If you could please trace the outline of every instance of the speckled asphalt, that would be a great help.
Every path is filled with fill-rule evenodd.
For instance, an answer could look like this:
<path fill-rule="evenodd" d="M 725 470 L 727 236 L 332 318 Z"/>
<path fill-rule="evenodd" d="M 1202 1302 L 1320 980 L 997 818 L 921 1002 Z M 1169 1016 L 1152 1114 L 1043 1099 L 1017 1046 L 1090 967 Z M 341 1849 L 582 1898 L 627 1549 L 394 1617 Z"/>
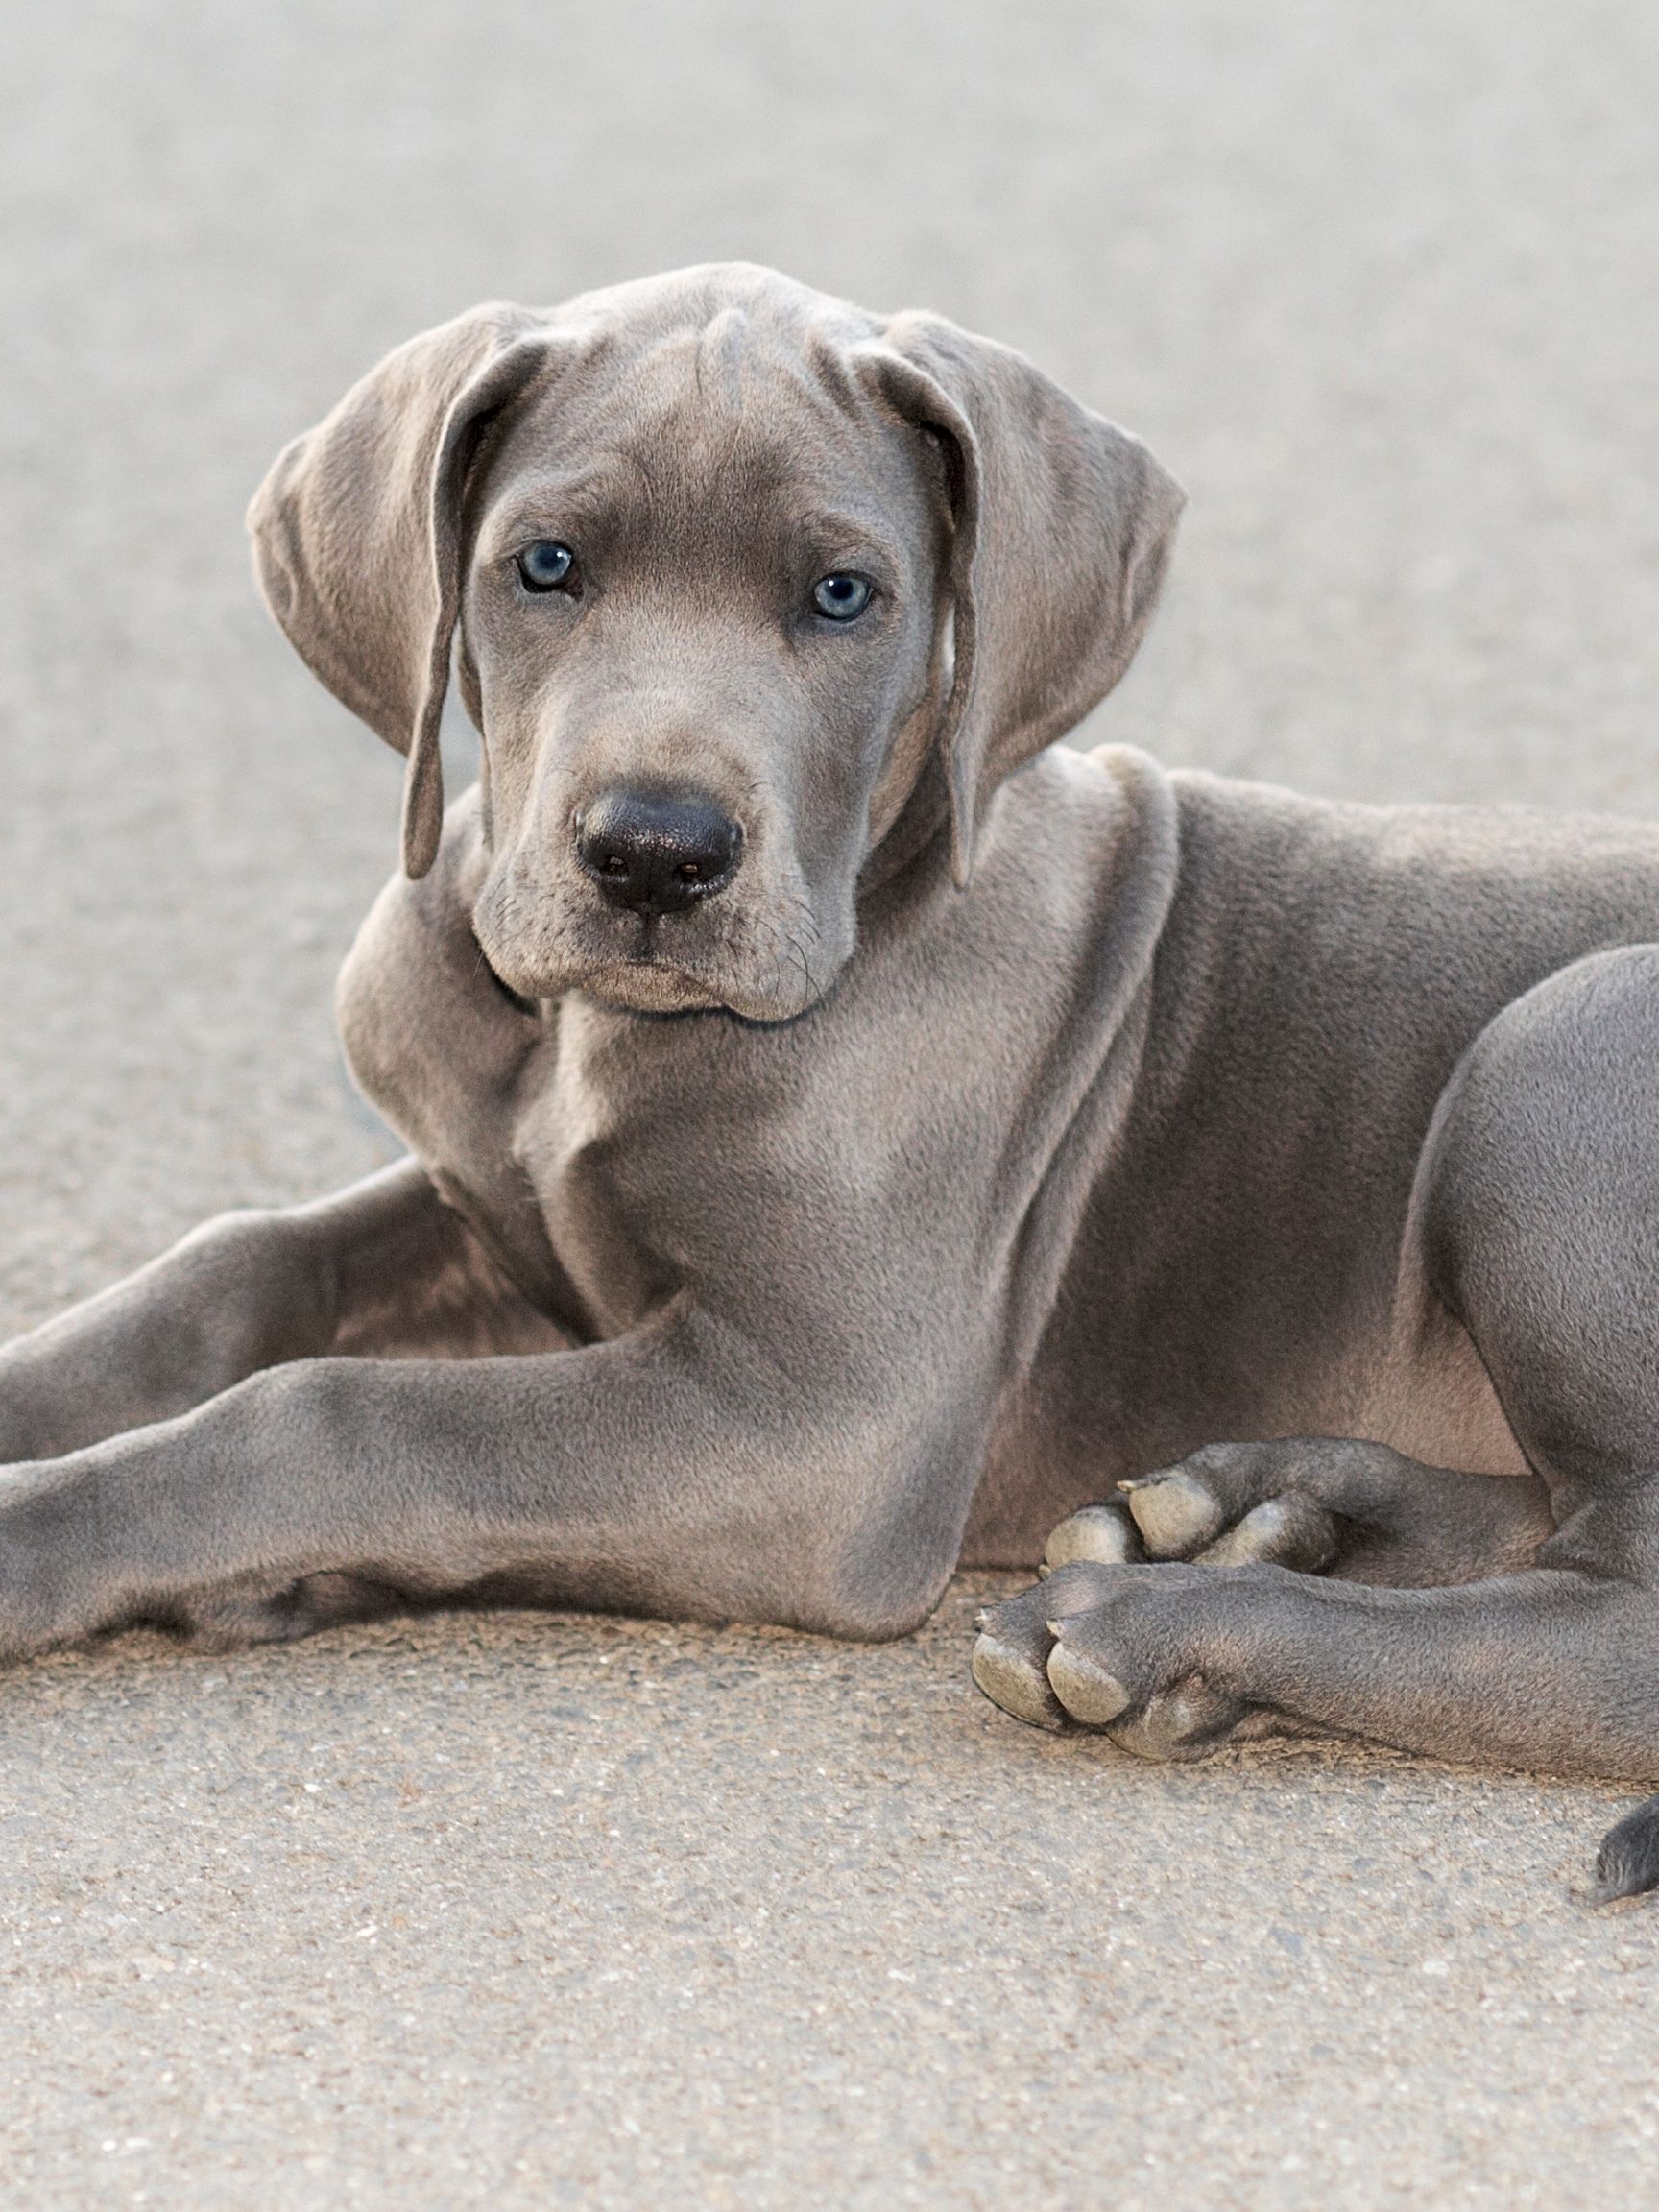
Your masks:
<path fill-rule="evenodd" d="M 484 295 L 539 299 L 691 259 L 740 252 L 878 304 L 928 303 L 1018 344 L 1151 439 L 1194 494 L 1173 591 L 1145 658 L 1098 724 L 1165 757 L 1358 796 L 1515 799 L 1659 811 L 1658 16 L 1646 0 L 1448 0 L 1380 11 L 1357 0 L 854 1 L 788 12 L 752 0 L 512 0 L 88 1 L 8 10 L 0 127 L 0 1326 L 22 1326 L 137 1261 L 215 1206 L 320 1191 L 391 1153 L 337 1070 L 329 976 L 394 851 L 396 762 L 309 684 L 253 603 L 239 515 L 271 452 L 390 343 Z M 9 2207 L 1053 2207 L 1605 2206 L 1659 2200 L 1659 1911 L 1590 1912 L 1576 1892 L 1619 1792 L 1304 1744 L 1168 1770 L 1018 1729 L 976 1698 L 965 1671 L 975 1588 L 963 1583 L 918 1639 L 872 1650 L 775 1634 L 512 1616 L 399 1623 L 225 1660 L 136 1637 L 49 1657 L 0 1681 L 0 2200 Z"/>

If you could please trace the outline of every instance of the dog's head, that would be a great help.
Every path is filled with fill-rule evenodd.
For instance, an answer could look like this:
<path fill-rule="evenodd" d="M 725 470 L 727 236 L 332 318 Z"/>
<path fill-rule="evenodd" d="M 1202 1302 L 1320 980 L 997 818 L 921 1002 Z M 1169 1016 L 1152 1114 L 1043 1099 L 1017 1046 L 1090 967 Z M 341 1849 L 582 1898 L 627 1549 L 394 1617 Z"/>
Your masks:
<path fill-rule="evenodd" d="M 749 265 L 719 265 L 589 294 L 549 312 L 486 305 L 397 349 L 278 458 L 250 511 L 259 579 L 279 624 L 322 682 L 408 758 L 402 849 L 412 877 L 431 866 L 444 809 L 437 731 L 454 655 L 463 698 L 482 735 L 489 874 L 473 918 L 482 949 L 504 982 L 534 998 L 579 989 L 644 1012 L 724 1006 L 754 1020 L 789 1019 L 822 996 L 853 950 L 858 878 L 902 816 L 950 811 L 955 876 L 968 882 L 976 819 L 998 781 L 1081 718 L 1126 668 L 1153 608 L 1183 495 L 1142 445 L 1073 401 L 1020 356 L 926 314 L 878 318 Z"/>

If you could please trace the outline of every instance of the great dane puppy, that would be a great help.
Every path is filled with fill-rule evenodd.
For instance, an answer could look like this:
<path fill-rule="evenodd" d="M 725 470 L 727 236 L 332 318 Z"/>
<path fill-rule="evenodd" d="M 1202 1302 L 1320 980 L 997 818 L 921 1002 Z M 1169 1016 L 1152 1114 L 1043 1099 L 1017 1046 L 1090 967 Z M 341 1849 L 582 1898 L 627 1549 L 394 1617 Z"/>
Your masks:
<path fill-rule="evenodd" d="M 401 869 L 371 913 L 341 979 L 340 1024 L 356 1080 L 411 1149 L 408 1161 L 322 1202 L 211 1220 L 162 1260 L 0 1353 L 0 1644 L 12 1654 L 139 1620 L 217 1643 L 287 1637 L 394 1607 L 469 1599 L 760 1621 L 869 1639 L 913 1629 L 959 1565 L 1048 1563 L 1049 1578 L 989 1614 L 974 1667 L 982 1688 L 1025 1721 L 1102 1727 L 1137 1752 L 1176 1757 L 1271 1723 L 1353 1732 L 1408 1749 L 1609 1777 L 1659 1776 L 1659 831 L 1616 821 L 1329 805 L 1160 767 L 1135 752 L 1050 749 L 1122 674 L 1152 613 L 1183 496 L 1149 452 L 1009 351 L 922 313 L 880 318 L 749 266 L 713 266 L 587 296 L 548 312 L 487 305 L 397 350 L 277 460 L 251 511 L 259 577 L 276 619 L 321 681 L 408 757 Z M 437 732 L 451 667 L 484 745 L 480 785 L 444 813 Z M 1659 1877 L 1659 1820 L 1643 1812 L 1603 1846 L 1604 1894 Z"/>

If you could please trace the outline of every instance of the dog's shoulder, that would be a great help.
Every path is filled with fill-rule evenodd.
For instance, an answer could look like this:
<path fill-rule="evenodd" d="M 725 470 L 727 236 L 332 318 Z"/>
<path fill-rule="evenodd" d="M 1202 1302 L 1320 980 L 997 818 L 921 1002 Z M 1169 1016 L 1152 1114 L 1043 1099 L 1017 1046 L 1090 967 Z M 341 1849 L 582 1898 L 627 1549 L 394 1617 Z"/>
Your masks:
<path fill-rule="evenodd" d="M 1312 870 L 1333 863 L 1348 868 L 1369 857 L 1380 873 L 1432 873 L 1451 878 L 1557 875 L 1620 868 L 1644 875 L 1659 865 L 1659 823 L 1621 815 L 1551 809 L 1529 805 L 1376 804 L 1314 795 L 1269 783 L 1192 769 L 1175 769 L 1168 778 L 1183 821 L 1184 843 L 1238 859 L 1277 851 L 1301 854 Z M 1100 761 L 1122 748 L 1104 748 L 1089 759 Z"/>
<path fill-rule="evenodd" d="M 994 939 L 1017 958 L 1039 951 L 1048 960 L 1062 959 L 1070 942 L 1088 959 L 1107 929 L 1118 939 L 1138 928 L 1156 927 L 1173 886 L 1179 846 L 1179 807 L 1175 780 L 1148 755 L 1122 744 L 1084 753 L 1057 744 L 1038 756 L 1000 787 L 987 812 L 969 898 L 961 903 L 961 924 L 982 942 Z"/>

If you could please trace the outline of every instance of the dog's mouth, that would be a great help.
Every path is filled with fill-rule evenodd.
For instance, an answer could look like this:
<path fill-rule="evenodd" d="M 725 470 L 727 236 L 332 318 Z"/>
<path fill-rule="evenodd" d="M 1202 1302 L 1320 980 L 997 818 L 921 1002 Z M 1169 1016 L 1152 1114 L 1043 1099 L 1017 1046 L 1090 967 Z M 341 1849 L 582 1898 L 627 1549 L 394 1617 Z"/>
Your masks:
<path fill-rule="evenodd" d="M 586 995 L 621 1011 L 657 1015 L 732 1010 L 726 998 L 703 981 L 662 961 L 632 958 L 614 968 L 603 970 L 584 978 L 579 987 Z"/>
<path fill-rule="evenodd" d="M 772 1024 L 796 1019 L 820 1000 L 841 962 L 825 954 L 818 925 L 804 907 L 769 902 L 729 906 L 725 899 L 704 901 L 685 914 L 620 915 L 578 895 L 535 902 L 493 898 L 487 893 L 473 909 L 474 931 L 490 971 L 505 993 L 520 1004 L 544 1002 L 573 992 L 621 1010 L 652 1015 L 725 1011 L 747 1021 Z"/>
<path fill-rule="evenodd" d="M 674 968 L 677 964 L 662 955 L 660 945 L 659 917 L 647 915 L 638 919 L 637 942 L 623 955 L 629 967 Z"/>
<path fill-rule="evenodd" d="M 785 969 L 761 960 L 713 956 L 703 961 L 662 942 L 665 932 L 644 930 L 630 946 L 585 963 L 571 984 L 588 996 L 621 1009 L 651 1015 L 724 1011 L 744 1020 L 767 1024 L 795 1020 L 824 995 L 815 975 L 796 963 Z"/>
<path fill-rule="evenodd" d="M 817 933 L 771 901 L 737 902 L 709 898 L 682 913 L 621 915 L 588 911 L 566 940 L 577 953 L 575 988 L 607 1003 L 647 1014 L 723 1010 L 746 1020 L 769 1023 L 795 1019 L 819 999 L 825 987 L 815 958 Z"/>

